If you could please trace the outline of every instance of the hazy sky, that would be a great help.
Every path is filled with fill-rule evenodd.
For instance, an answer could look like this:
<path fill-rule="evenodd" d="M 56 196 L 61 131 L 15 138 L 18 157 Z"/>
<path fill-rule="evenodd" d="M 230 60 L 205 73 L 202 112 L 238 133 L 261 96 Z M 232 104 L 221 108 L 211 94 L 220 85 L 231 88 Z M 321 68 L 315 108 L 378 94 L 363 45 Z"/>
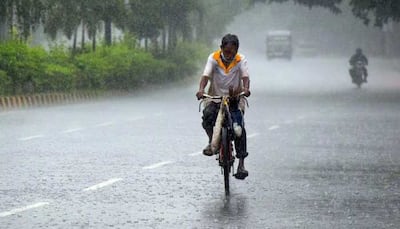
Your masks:
<path fill-rule="evenodd" d="M 319 50 L 321 55 L 349 55 L 349 49 L 352 53 L 356 47 L 362 47 L 367 53 L 379 53 L 382 47 L 378 46 L 381 42 L 382 36 L 381 30 L 372 26 L 365 26 L 360 19 L 355 18 L 351 13 L 350 9 L 343 9 L 343 13 L 339 15 L 332 14 L 329 10 L 322 8 L 310 8 L 290 3 L 281 4 L 275 3 L 273 4 L 257 4 L 254 8 L 239 15 L 232 24 L 228 27 L 227 31 L 238 34 L 242 44 L 247 44 L 241 47 L 257 50 L 265 47 L 265 38 L 268 30 L 281 29 L 288 29 L 292 31 L 295 45 L 305 44 L 314 46 Z"/>

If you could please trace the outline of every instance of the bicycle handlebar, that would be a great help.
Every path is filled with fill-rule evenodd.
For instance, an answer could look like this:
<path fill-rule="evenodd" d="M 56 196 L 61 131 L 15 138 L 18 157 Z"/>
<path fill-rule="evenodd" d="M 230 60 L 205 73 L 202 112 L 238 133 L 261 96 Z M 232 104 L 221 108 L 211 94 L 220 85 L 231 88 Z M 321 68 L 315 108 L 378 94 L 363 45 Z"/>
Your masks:
<path fill-rule="evenodd" d="M 204 101 L 206 99 L 217 99 L 222 101 L 223 96 L 212 96 L 204 93 L 202 96 L 201 100 L 202 100 L 199 105 L 199 113 L 201 110 L 201 105 Z M 248 98 L 245 98 L 245 92 L 242 92 L 235 96 L 242 97 L 245 99 L 247 105 L 248 108 L 249 106 L 247 99 Z"/>
<path fill-rule="evenodd" d="M 224 97 L 222 96 L 212 96 L 207 94 L 203 94 L 202 97 L 202 99 L 208 98 L 209 99 L 221 99 Z M 245 92 L 242 92 L 237 95 L 235 96 L 245 96 Z"/>

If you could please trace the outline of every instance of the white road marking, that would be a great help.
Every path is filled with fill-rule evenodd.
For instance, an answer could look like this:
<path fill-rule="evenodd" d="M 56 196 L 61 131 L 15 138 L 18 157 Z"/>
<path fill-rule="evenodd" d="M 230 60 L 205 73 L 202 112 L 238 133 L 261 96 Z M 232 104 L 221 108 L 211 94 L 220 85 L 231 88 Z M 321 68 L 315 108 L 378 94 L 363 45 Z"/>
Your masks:
<path fill-rule="evenodd" d="M 74 129 L 70 129 L 63 131 L 61 132 L 63 133 L 68 133 L 77 132 L 83 130 L 83 128 L 72 128 Z"/>
<path fill-rule="evenodd" d="M 87 188 L 83 189 L 83 191 L 91 191 L 99 189 L 113 184 L 122 180 L 122 178 L 115 178 L 111 179 L 107 181 L 91 186 Z"/>
<path fill-rule="evenodd" d="M 0 213 L 0 217 L 4 217 L 12 215 L 25 211 L 32 209 L 41 207 L 50 204 L 47 202 L 40 202 L 35 204 L 26 206 L 21 208 L 14 209 L 10 211 L 2 212 Z"/>
<path fill-rule="evenodd" d="M 149 169 L 153 169 L 169 164 L 173 163 L 173 161 L 166 161 L 157 163 L 147 166 L 143 167 L 143 169 L 147 170 Z"/>
<path fill-rule="evenodd" d="M 255 137 L 259 135 L 259 133 L 254 133 L 249 135 L 248 134 L 247 138 L 251 138 Z"/>
<path fill-rule="evenodd" d="M 39 138 L 43 138 L 45 136 L 43 135 L 33 135 L 35 136 L 24 137 L 17 139 L 20 141 L 26 141 Z"/>
<path fill-rule="evenodd" d="M 287 120 L 283 123 L 288 124 L 290 124 L 294 122 L 293 120 Z"/>
<path fill-rule="evenodd" d="M 97 127 L 102 127 L 109 126 L 114 124 L 114 122 L 106 122 L 102 123 L 95 125 Z"/>
<path fill-rule="evenodd" d="M 274 125 L 270 127 L 269 130 L 273 130 L 278 129 L 281 127 L 278 125 Z"/>
<path fill-rule="evenodd" d="M 187 155 L 191 156 L 197 156 L 202 154 L 202 151 L 200 151 L 198 152 L 193 153 Z"/>

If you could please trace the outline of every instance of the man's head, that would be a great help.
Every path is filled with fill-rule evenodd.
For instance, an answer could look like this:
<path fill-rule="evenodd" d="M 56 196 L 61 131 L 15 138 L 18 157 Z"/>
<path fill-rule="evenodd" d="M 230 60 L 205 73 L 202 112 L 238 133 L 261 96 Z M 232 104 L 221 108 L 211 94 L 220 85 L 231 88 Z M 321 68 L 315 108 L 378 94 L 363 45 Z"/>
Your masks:
<path fill-rule="evenodd" d="M 220 49 L 221 47 L 222 53 L 222 57 L 224 60 L 229 62 L 232 61 L 237 53 L 239 46 L 239 41 L 237 36 L 232 34 L 226 34 L 222 39 Z"/>
<path fill-rule="evenodd" d="M 356 54 L 360 55 L 361 53 L 362 55 L 362 49 L 361 48 L 357 48 L 356 50 Z"/>

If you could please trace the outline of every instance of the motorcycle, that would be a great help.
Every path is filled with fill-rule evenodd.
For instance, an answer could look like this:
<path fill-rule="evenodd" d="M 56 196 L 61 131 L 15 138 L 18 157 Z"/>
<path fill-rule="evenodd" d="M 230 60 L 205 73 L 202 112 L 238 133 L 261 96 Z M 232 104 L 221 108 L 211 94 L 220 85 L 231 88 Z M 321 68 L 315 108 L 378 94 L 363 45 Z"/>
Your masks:
<path fill-rule="evenodd" d="M 358 88 L 360 88 L 362 84 L 362 83 L 366 83 L 366 78 L 364 68 L 365 70 L 365 63 L 362 61 L 357 61 L 355 65 L 354 65 L 352 69 L 350 69 L 350 75 L 352 79 L 352 83 L 356 84 Z"/>

